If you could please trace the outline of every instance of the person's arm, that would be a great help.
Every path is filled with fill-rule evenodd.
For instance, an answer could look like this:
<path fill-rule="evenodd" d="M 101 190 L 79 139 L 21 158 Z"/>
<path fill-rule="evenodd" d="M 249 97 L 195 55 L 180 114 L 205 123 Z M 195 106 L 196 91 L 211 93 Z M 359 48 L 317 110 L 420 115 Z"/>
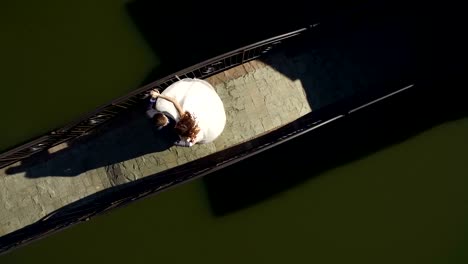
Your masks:
<path fill-rule="evenodd" d="M 181 106 L 174 98 L 163 95 L 162 95 L 158 92 L 160 91 L 154 90 L 150 92 L 152 93 L 151 94 L 152 98 L 161 98 L 171 102 L 175 107 L 181 117 L 184 113 L 185 112 L 182 108 Z"/>

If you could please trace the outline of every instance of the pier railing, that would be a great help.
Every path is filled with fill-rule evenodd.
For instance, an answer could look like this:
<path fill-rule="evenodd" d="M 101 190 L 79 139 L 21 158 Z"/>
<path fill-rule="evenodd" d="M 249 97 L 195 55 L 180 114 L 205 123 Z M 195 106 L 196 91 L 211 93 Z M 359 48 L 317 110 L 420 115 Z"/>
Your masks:
<path fill-rule="evenodd" d="M 7 166 L 47 150 L 62 143 L 69 142 L 82 136 L 91 134 L 98 128 L 112 120 L 123 113 L 141 103 L 143 99 L 151 89 L 155 89 L 163 90 L 180 78 L 193 78 L 204 79 L 211 76 L 260 57 L 272 50 L 286 40 L 304 33 L 308 28 L 304 28 L 281 35 L 252 44 L 221 55 L 197 64 L 155 81 L 137 89 L 122 97 L 114 100 L 96 109 L 62 128 L 56 129 L 40 137 L 15 147 L 5 152 L 0 154 L 0 168 Z"/>

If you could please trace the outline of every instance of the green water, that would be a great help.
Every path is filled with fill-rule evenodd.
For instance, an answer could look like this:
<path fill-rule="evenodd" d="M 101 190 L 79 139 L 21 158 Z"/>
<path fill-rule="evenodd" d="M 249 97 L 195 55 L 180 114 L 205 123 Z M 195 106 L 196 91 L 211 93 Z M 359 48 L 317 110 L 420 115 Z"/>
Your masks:
<path fill-rule="evenodd" d="M 0 263 L 172 263 L 356 263 L 468 263 L 468 247 L 468 119 L 464 119 L 436 127 L 410 139 L 361 159 L 326 172 L 254 206 L 218 218 L 212 214 L 202 181 L 198 180 L 116 210 L 1 256 Z M 148 72 L 159 63 L 157 56 L 152 53 L 126 12 L 123 0 L 39 1 L 16 1 L 3 2 L 0 12 L 1 97 L 0 112 L 2 123 L 0 134 L 0 150 L 4 149 L 59 126 L 108 101 L 138 87 Z"/>
<path fill-rule="evenodd" d="M 39 241 L 0 257 L 0 263 L 31 263 L 37 261 L 51 263 L 276 263 L 468 263 L 468 118 L 435 127 L 409 139 L 354 162 L 335 168 L 258 204 L 222 217 L 213 217 L 201 180 L 195 181 L 114 211 Z"/>
<path fill-rule="evenodd" d="M 140 86 L 142 81 L 151 69 L 158 64 L 158 58 L 153 54 L 141 35 L 136 29 L 126 9 L 124 0 L 73 0 L 69 1 L 51 0 L 38 1 L 34 0 L 18 0 L 16 1 L 4 1 L 0 9 L 0 56 L 1 60 L 0 77 L 0 117 L 2 121 L 0 132 L 0 151 L 65 124 L 103 104 Z"/>

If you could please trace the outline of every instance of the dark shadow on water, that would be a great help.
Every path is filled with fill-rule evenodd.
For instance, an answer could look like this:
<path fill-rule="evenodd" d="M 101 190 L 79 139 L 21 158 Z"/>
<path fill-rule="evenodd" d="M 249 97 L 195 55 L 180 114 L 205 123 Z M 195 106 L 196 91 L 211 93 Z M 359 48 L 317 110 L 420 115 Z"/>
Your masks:
<path fill-rule="evenodd" d="M 405 7 L 382 8 L 354 17 L 346 17 L 328 24 L 324 23 L 297 43 L 290 43 L 295 48 L 287 47 L 261 60 L 292 80 L 300 80 L 306 92 L 308 101 L 314 110 L 334 107 L 334 103 L 346 98 L 348 104 L 367 94 L 377 94 L 399 89 L 409 84 L 417 84 L 411 91 L 382 102 L 377 106 L 369 107 L 307 134 L 209 175 L 203 179 L 214 215 L 221 216 L 252 206 L 313 178 L 328 170 L 367 156 L 392 145 L 406 140 L 439 124 L 468 117 L 468 107 L 463 95 L 467 88 L 463 76 L 466 69 L 466 42 L 459 33 L 465 24 L 452 24 L 453 19 L 441 20 L 440 14 L 456 16 L 452 11 L 425 6 L 412 7 L 406 4 Z"/>
<path fill-rule="evenodd" d="M 452 89 L 444 89 L 444 85 L 455 85 L 456 83 L 447 84 L 440 83 L 430 89 L 426 86 L 398 98 L 389 99 L 377 107 L 370 107 L 297 138 L 228 167 L 210 174 L 203 178 L 209 201 L 214 215 L 221 216 L 252 206 L 293 188 L 302 183 L 309 181 L 330 169 L 358 160 L 390 146 L 404 141 L 420 133 L 440 124 L 463 118 L 468 118 L 468 111 L 467 102 Z"/>
<path fill-rule="evenodd" d="M 299 80 L 304 88 L 310 105 L 312 109 L 318 109 L 344 98 L 356 94 L 400 87 L 415 80 L 419 65 L 418 56 L 418 47 L 415 34 L 417 30 L 414 24 L 416 19 L 409 10 L 391 9 L 391 5 L 382 3 L 368 6 L 356 12 L 347 14 L 332 20 L 325 20 L 298 39 L 285 44 L 282 49 L 268 56 L 260 58 L 260 60 L 291 80 Z"/>
<path fill-rule="evenodd" d="M 171 147 L 175 141 L 177 136 L 170 130 L 157 131 L 146 116 L 143 109 L 134 109 L 136 110 L 120 117 L 97 133 L 81 140 L 79 140 L 67 148 L 51 154 L 46 153 L 23 163 L 15 167 L 11 167 L 6 170 L 6 174 L 14 174 L 24 172 L 26 177 L 32 178 L 50 176 L 76 176 L 84 172 L 136 158 L 146 154 L 164 151 Z"/>
<path fill-rule="evenodd" d="M 467 23 L 462 22 L 463 14 L 454 6 L 424 5 L 407 3 L 403 5 L 398 1 L 373 1 L 364 8 L 325 20 L 301 37 L 287 43 L 275 53 L 259 59 L 291 80 L 300 80 L 312 109 L 318 109 L 354 94 L 373 92 L 380 90 L 392 90 L 407 84 L 437 78 L 441 75 L 455 71 L 459 72 L 466 67 L 466 48 L 467 42 L 461 34 Z"/>
<path fill-rule="evenodd" d="M 152 76 L 155 78 L 167 75 L 200 62 L 247 45 L 308 26 L 326 17 L 347 11 L 370 0 L 349 1 L 337 0 L 317 0 L 313 1 L 297 0 L 274 2 L 263 0 L 223 2 L 213 0 L 199 1 L 186 0 L 174 1 L 135 0 L 128 4 L 128 11 L 138 28 L 160 60 L 163 67 L 155 69 Z"/>

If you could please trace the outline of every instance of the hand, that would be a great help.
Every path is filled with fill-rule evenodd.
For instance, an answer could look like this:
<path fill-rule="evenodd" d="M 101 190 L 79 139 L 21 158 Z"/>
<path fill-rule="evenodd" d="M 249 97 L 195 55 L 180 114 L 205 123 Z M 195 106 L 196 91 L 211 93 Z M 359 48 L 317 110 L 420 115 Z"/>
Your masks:
<path fill-rule="evenodd" d="M 150 94 L 152 98 L 156 98 L 160 96 L 160 92 L 156 89 L 155 89 L 151 91 L 150 90 Z"/>
<path fill-rule="evenodd" d="M 189 147 L 193 146 L 194 144 L 192 142 L 188 141 L 185 139 L 181 139 L 179 140 L 174 143 L 176 146 Z"/>

